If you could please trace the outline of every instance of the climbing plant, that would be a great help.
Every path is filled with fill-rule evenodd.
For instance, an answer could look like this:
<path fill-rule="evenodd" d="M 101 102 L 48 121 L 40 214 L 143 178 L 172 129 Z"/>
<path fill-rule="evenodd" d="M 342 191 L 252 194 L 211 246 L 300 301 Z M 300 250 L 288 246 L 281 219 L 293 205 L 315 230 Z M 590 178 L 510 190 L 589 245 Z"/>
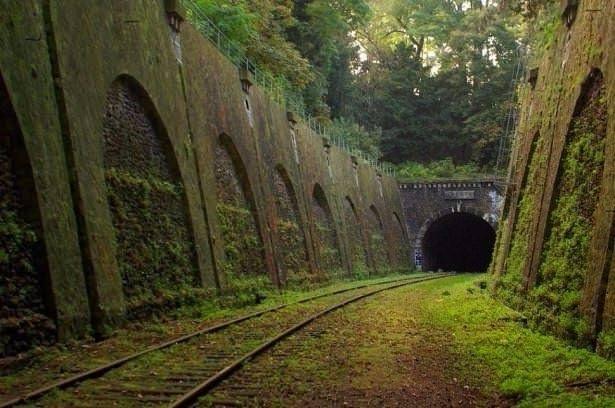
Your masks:
<path fill-rule="evenodd" d="M 245 170 L 241 160 L 228 139 L 224 138 L 216 147 L 216 159 L 215 164 L 217 203 L 216 209 L 218 221 L 224 243 L 225 262 L 223 272 L 228 280 L 266 275 L 266 269 L 264 259 L 264 249 L 259 232 L 255 205 Z"/>
<path fill-rule="evenodd" d="M 344 201 L 344 211 L 345 223 L 347 230 L 347 239 L 349 243 L 351 255 L 352 270 L 355 277 L 362 278 L 369 275 L 369 269 L 367 264 L 366 253 L 361 228 L 361 224 L 356 212 L 355 207 L 348 196 Z"/>
<path fill-rule="evenodd" d="M 308 283 L 315 278 L 310 272 L 307 260 L 307 256 L 303 231 L 300 224 L 299 210 L 297 201 L 294 190 L 286 173 L 283 168 L 278 168 L 274 171 L 273 180 L 273 188 L 276 207 L 276 230 L 278 250 L 278 260 L 282 270 L 283 277 L 281 277 L 285 284 L 291 286 L 300 286 L 304 283 Z"/>
<path fill-rule="evenodd" d="M 338 239 L 333 218 L 330 207 L 323 190 L 317 185 L 314 190 L 312 200 L 312 211 L 314 219 L 314 225 L 316 234 L 315 241 L 316 252 L 319 257 L 320 265 L 323 270 L 324 276 L 322 277 L 328 279 L 337 277 L 343 274 L 342 269 L 341 254 L 339 250 Z"/>
<path fill-rule="evenodd" d="M 589 259 L 589 248 L 595 223 L 594 214 L 600 193 L 605 158 L 604 152 L 607 122 L 607 107 L 602 74 L 598 71 L 594 71 L 584 86 L 569 129 L 556 182 L 555 194 L 547 225 L 547 232 L 539 269 L 537 286 L 530 292 L 530 303 L 536 305 L 532 310 L 531 316 L 537 322 L 559 336 L 577 340 L 581 343 L 587 342 L 589 327 L 580 316 L 579 307 L 584 279 L 588 271 Z"/>
<path fill-rule="evenodd" d="M 107 97 L 107 110 L 103 123 L 105 177 L 107 194 L 115 235 L 115 247 L 129 316 L 137 317 L 158 310 L 169 302 L 169 298 L 183 298 L 182 291 L 196 287 L 198 273 L 196 268 L 194 246 L 188 219 L 186 198 L 172 148 L 166 132 L 145 92 L 136 81 L 128 77 L 121 77 L 113 83 Z"/>
<path fill-rule="evenodd" d="M 33 346 L 53 343 L 57 339 L 54 321 L 49 317 L 42 291 L 44 286 L 45 260 L 44 247 L 38 234 L 36 209 L 30 208 L 35 205 L 33 191 L 27 190 L 33 183 L 29 165 L 18 122 L 2 77 L 0 74 L 0 358 L 26 350 Z"/>

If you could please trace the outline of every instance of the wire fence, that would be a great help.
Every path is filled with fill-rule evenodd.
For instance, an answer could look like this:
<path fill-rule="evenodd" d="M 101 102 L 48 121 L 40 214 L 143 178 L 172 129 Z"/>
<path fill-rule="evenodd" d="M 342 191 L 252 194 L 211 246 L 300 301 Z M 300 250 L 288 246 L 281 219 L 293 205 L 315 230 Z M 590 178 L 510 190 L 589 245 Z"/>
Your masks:
<path fill-rule="evenodd" d="M 504 129 L 500 138 L 496 163 L 494 170 L 494 178 L 500 178 L 506 177 L 507 183 L 509 180 L 510 162 L 513 149 L 517 139 L 518 121 L 518 110 L 517 91 L 519 84 L 525 77 L 527 73 L 527 53 L 524 45 L 520 45 L 517 49 L 517 62 L 513 71 L 510 86 L 510 93 L 509 108 L 506 116 L 504 120 Z"/>
<path fill-rule="evenodd" d="M 271 100 L 299 116 L 312 131 L 319 136 L 327 139 L 331 144 L 335 145 L 380 171 L 381 173 L 396 177 L 396 170 L 392 165 L 382 162 L 362 151 L 351 147 L 344 138 L 330 137 L 327 127 L 310 115 L 305 106 L 303 98 L 300 93 L 293 89 L 285 79 L 274 76 L 269 72 L 260 68 L 249 59 L 242 48 L 224 34 L 219 28 L 206 14 L 200 5 L 194 0 L 181 0 L 187 12 L 187 18 L 204 37 L 208 39 L 239 69 L 245 69 L 251 73 L 254 81 L 265 93 Z"/>

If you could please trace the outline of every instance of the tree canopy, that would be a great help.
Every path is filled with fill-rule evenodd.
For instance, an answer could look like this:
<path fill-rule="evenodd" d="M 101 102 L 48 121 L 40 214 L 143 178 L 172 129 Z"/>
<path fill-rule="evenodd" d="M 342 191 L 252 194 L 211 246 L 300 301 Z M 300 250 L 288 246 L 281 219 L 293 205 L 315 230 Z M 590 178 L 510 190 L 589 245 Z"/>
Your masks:
<path fill-rule="evenodd" d="M 519 48 L 525 28 L 523 15 L 537 15 L 548 1 L 504 0 L 197 0 L 209 17 L 258 65 L 301 93 L 307 110 L 321 123 L 331 125 L 331 132 L 351 146 L 394 163 L 450 160 L 457 165 L 470 163 L 478 168 L 488 168 L 495 163 L 498 144 L 514 94 L 511 82 L 519 56 Z"/>

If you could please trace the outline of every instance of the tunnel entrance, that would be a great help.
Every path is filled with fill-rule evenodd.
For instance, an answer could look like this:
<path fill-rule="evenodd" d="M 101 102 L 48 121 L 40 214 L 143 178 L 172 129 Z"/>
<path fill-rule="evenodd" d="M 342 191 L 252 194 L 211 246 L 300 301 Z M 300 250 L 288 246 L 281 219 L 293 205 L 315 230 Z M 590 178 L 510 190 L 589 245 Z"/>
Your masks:
<path fill-rule="evenodd" d="M 471 272 L 485 272 L 490 264 L 495 242 L 495 232 L 492 226 L 485 220 L 475 215 L 467 213 L 451 213 L 440 218 L 433 222 L 427 230 L 422 241 L 423 269 L 429 271 L 435 271 L 440 269 L 446 271 Z"/>

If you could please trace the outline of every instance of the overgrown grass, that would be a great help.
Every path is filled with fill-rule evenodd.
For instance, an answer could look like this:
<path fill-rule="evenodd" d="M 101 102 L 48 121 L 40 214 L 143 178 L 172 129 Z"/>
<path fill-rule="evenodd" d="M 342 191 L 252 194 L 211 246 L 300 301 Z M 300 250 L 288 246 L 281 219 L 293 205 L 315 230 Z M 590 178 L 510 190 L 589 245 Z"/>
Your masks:
<path fill-rule="evenodd" d="M 518 402 L 518 406 L 547 407 L 598 407 L 615 406 L 615 364 L 587 350 L 575 348 L 556 338 L 535 332 L 525 326 L 523 317 L 490 297 L 485 289 L 479 287 L 480 282 L 485 288 L 485 276 L 464 275 L 421 285 L 421 289 L 428 291 L 428 296 L 417 319 L 448 331 L 454 336 L 454 348 L 465 365 L 469 375 L 474 376 L 480 372 L 491 381 L 490 388 Z"/>

